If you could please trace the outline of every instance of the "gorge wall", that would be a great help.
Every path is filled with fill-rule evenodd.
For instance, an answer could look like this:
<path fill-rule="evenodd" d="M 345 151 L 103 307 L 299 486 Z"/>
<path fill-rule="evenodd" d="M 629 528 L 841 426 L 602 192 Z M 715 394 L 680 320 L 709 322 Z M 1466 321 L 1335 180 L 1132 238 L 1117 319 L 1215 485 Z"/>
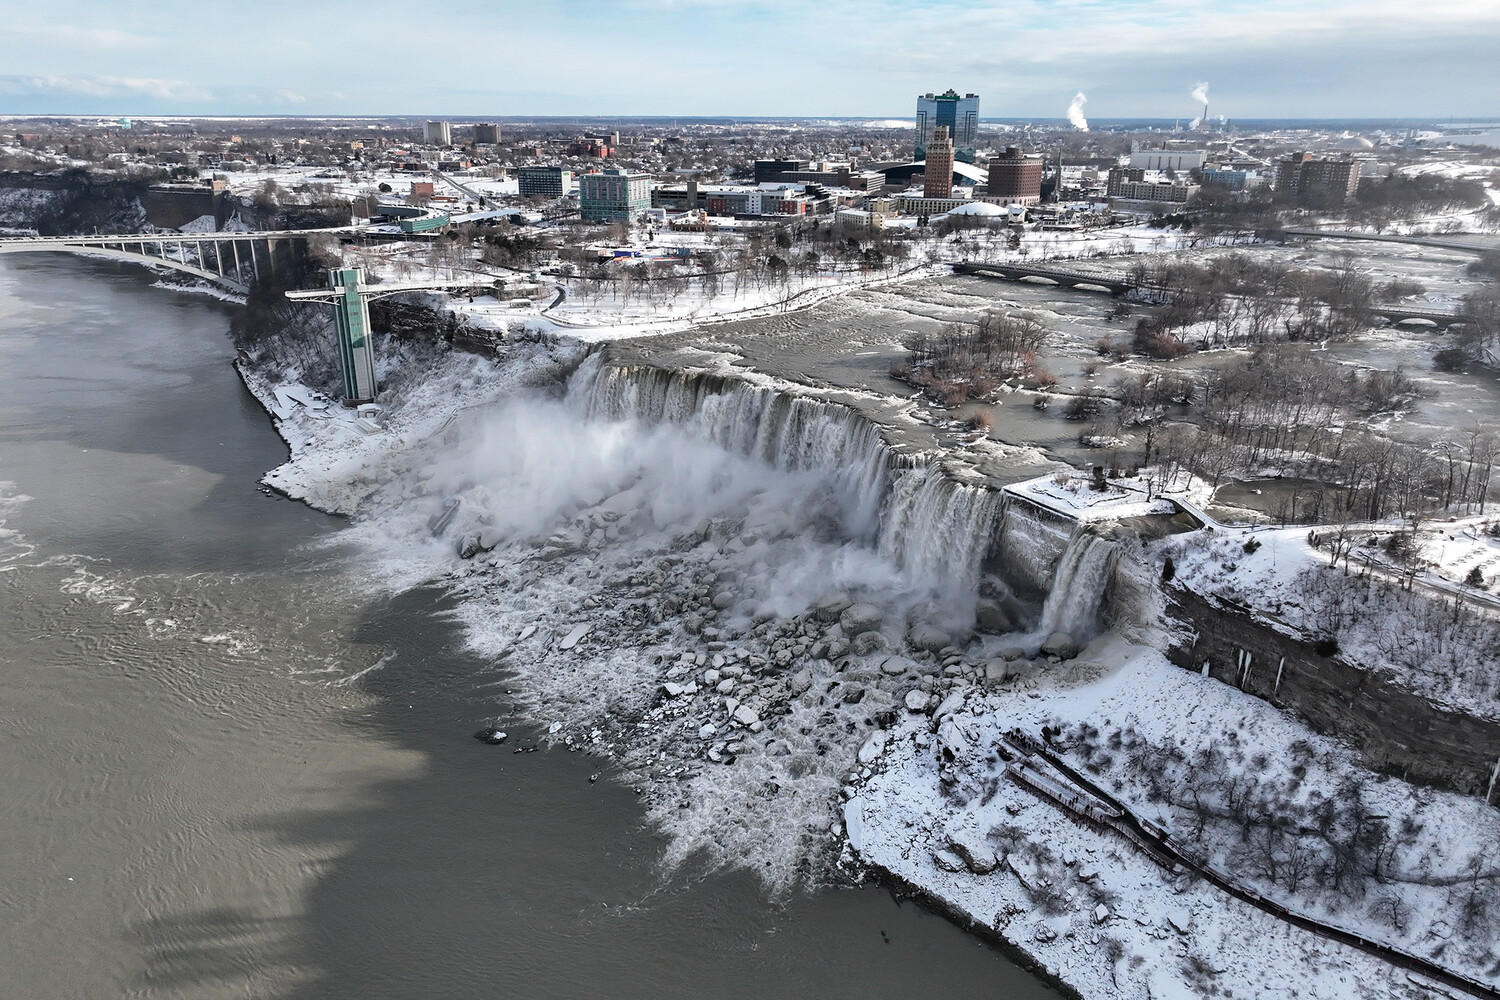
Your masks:
<path fill-rule="evenodd" d="M 1394 685 L 1335 655 L 1322 656 L 1309 645 L 1255 619 L 1247 610 L 1214 602 L 1183 588 L 1166 585 L 1167 613 L 1190 637 L 1166 651 L 1172 662 L 1234 686 L 1295 714 L 1316 731 L 1345 739 L 1362 752 L 1370 769 L 1418 782 L 1494 799 L 1491 783 L 1500 759 L 1500 723 L 1446 709 Z"/>

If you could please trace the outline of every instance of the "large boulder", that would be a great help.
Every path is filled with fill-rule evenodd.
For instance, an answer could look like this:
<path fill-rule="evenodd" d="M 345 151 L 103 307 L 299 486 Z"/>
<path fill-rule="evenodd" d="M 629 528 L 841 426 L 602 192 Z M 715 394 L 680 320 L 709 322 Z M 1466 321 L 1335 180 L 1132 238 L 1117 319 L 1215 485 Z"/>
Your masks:
<path fill-rule="evenodd" d="M 880 607 L 866 603 L 854 603 L 839 614 L 839 623 L 845 635 L 858 637 L 862 633 L 877 630 L 885 619 L 885 613 Z"/>
<path fill-rule="evenodd" d="M 977 875 L 985 875 L 995 870 L 1000 863 L 994 850 L 977 830 L 965 827 L 950 832 L 949 849 L 963 861 L 970 871 Z"/>
<path fill-rule="evenodd" d="M 881 669 L 883 673 L 893 676 L 899 676 L 917 670 L 917 663 L 905 657 L 892 655 L 881 662 Z"/>
<path fill-rule="evenodd" d="M 826 623 L 831 623 L 839 621 L 843 613 L 854 605 L 854 601 L 845 593 L 833 593 L 825 596 L 818 601 L 815 607 L 815 614 L 819 621 Z"/>
<path fill-rule="evenodd" d="M 884 648 L 885 644 L 883 636 L 878 631 L 868 630 L 856 634 L 851 644 L 852 651 L 857 655 L 867 655 Z"/>
<path fill-rule="evenodd" d="M 953 641 L 948 633 L 929 624 L 919 622 L 908 631 L 908 641 L 913 648 L 936 653 L 951 645 Z"/>
<path fill-rule="evenodd" d="M 975 623 L 978 631 L 991 634 L 1001 634 L 1015 630 L 1014 623 L 999 601 L 986 598 L 979 601 L 976 607 Z"/>
<path fill-rule="evenodd" d="M 1048 636 L 1041 647 L 1041 652 L 1049 656 L 1055 656 L 1061 659 L 1073 659 L 1082 651 L 1082 646 L 1068 634 L 1060 632 L 1055 632 Z"/>

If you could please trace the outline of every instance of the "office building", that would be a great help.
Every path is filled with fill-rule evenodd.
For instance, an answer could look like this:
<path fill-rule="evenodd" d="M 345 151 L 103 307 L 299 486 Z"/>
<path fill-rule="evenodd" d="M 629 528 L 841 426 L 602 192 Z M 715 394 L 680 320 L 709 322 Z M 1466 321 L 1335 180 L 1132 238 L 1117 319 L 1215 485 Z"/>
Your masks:
<path fill-rule="evenodd" d="M 767 160 L 754 160 L 754 182 L 757 184 L 782 181 L 784 173 L 792 171 L 802 171 L 811 169 L 810 161 L 803 160 Z"/>
<path fill-rule="evenodd" d="M 1227 188 L 1232 191 L 1248 190 L 1263 185 L 1265 179 L 1251 170 L 1205 167 L 1201 172 L 1202 184 L 1206 187 L 1211 186 Z"/>
<path fill-rule="evenodd" d="M 924 170 L 924 198 L 948 198 L 952 192 L 953 180 L 954 146 L 947 126 L 937 126 L 926 150 L 926 158 Z"/>
<path fill-rule="evenodd" d="M 978 136 L 979 98 L 976 94 L 959 95 L 951 89 L 940 95 L 927 94 L 917 98 L 915 152 L 915 159 L 922 159 L 938 127 L 946 127 L 957 158 L 967 162 L 973 162 Z"/>
<path fill-rule="evenodd" d="M 598 222 L 631 221 L 640 213 L 651 207 L 651 177 L 643 173 L 631 173 L 623 169 L 611 168 L 603 171 L 581 175 L 578 179 L 581 217 L 586 221 Z"/>
<path fill-rule="evenodd" d="M 522 166 L 517 169 L 519 192 L 522 197 L 535 196 L 557 199 L 571 193 L 574 189 L 574 177 L 572 171 L 556 166 Z"/>
<path fill-rule="evenodd" d="M 481 123 L 473 125 L 473 143 L 478 144 L 498 144 L 501 139 L 501 133 L 498 125 L 485 123 Z"/>
<path fill-rule="evenodd" d="M 988 166 L 987 199 L 1002 200 L 1008 204 L 1016 203 L 1025 204 L 1039 201 L 1043 168 L 1042 159 L 1039 155 L 1023 154 L 1018 147 L 1010 146 L 1001 155 L 990 159 Z"/>
<path fill-rule="evenodd" d="M 1139 168 L 1117 168 L 1109 171 L 1106 192 L 1112 207 L 1122 211 L 1132 211 L 1156 214 L 1184 206 L 1196 197 L 1200 189 L 1198 185 L 1186 183 L 1183 178 L 1167 179 L 1163 171 L 1149 171 Z"/>
<path fill-rule="evenodd" d="M 1357 190 L 1362 162 L 1348 158 L 1328 159 L 1315 159 L 1310 152 L 1302 152 L 1277 162 L 1276 190 L 1300 196 L 1316 192 L 1321 192 L 1344 198 L 1352 197 Z"/>
<path fill-rule="evenodd" d="M 433 121 L 429 120 L 425 124 L 424 138 L 426 143 L 430 145 L 451 145 L 451 131 L 450 124 L 445 121 Z"/>

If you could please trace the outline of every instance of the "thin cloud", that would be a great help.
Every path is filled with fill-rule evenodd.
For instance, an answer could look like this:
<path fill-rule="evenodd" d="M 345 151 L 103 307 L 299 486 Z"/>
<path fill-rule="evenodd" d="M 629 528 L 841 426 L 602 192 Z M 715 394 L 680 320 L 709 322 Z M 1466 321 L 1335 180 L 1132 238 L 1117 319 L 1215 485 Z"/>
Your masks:
<path fill-rule="evenodd" d="M 59 75 L 0 76 L 0 89 L 7 93 L 23 95 L 76 95 L 90 97 L 143 97 L 164 101 L 185 101 L 200 102 L 213 100 L 213 93 L 205 87 L 179 80 L 105 76 Z"/>

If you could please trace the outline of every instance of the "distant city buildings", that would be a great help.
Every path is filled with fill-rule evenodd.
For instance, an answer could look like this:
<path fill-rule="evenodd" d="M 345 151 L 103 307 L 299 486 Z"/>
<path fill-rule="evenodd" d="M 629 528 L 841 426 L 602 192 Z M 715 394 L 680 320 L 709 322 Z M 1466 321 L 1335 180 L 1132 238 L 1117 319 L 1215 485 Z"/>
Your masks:
<path fill-rule="evenodd" d="M 778 183 L 816 184 L 831 187 L 841 187 L 872 194 L 879 192 L 886 182 L 885 174 L 874 170 L 860 170 L 846 162 L 815 162 L 800 160 L 756 160 L 753 167 L 755 184 Z"/>
<path fill-rule="evenodd" d="M 651 194 L 651 207 L 674 211 L 700 211 L 709 216 L 728 216 L 746 218 L 801 216 L 826 211 L 832 202 L 819 186 L 769 182 L 758 185 L 703 185 L 690 180 L 686 185 L 654 189 Z"/>
<path fill-rule="evenodd" d="M 632 173 L 616 167 L 599 172 L 584 174 L 578 178 L 581 217 L 586 221 L 596 222 L 631 221 L 640 213 L 651 207 L 651 177 L 643 173 Z"/>
<path fill-rule="evenodd" d="M 1001 204 L 1032 204 L 1039 202 L 1043 169 L 1042 158 L 1038 155 L 1023 154 L 1018 147 L 1010 146 L 1005 152 L 989 160 L 987 186 L 985 200 Z"/>
<path fill-rule="evenodd" d="M 478 144 L 498 144 L 502 138 L 499 126 L 494 124 L 479 123 L 473 126 L 473 143 Z"/>
<path fill-rule="evenodd" d="M 966 162 L 973 162 L 978 138 L 979 96 L 973 93 L 961 96 L 951 89 L 937 96 L 931 93 L 918 97 L 916 113 L 915 159 L 925 158 L 929 143 L 933 141 L 937 128 L 946 127 L 957 158 Z"/>
<path fill-rule="evenodd" d="M 1121 211 L 1144 213 L 1157 213 L 1182 207 L 1196 197 L 1200 189 L 1199 185 L 1188 183 L 1184 177 L 1167 178 L 1162 171 L 1127 167 L 1114 169 L 1109 172 L 1106 191 L 1111 207 Z"/>
<path fill-rule="evenodd" d="M 614 148 L 605 138 L 590 136 L 583 136 L 570 144 L 567 150 L 568 155 L 575 156 L 601 159 L 611 157 L 614 152 Z"/>
<path fill-rule="evenodd" d="M 1201 169 L 1205 161 L 1205 151 L 1201 149 L 1132 149 L 1128 166 L 1133 169 L 1184 172 Z"/>
<path fill-rule="evenodd" d="M 1264 185 L 1264 178 L 1253 171 L 1224 168 L 1215 168 L 1205 167 L 1201 172 L 1202 183 L 1205 187 L 1212 186 L 1225 188 L 1232 191 L 1243 191 Z"/>
<path fill-rule="evenodd" d="M 802 160 L 755 160 L 753 166 L 755 184 L 783 181 L 785 172 L 798 171 L 810 168 L 810 161 Z"/>
<path fill-rule="evenodd" d="M 926 160 L 924 170 L 924 198 L 933 199 L 948 198 L 952 192 L 953 182 L 954 147 L 948 127 L 940 125 L 935 128 L 933 136 L 926 148 Z"/>
<path fill-rule="evenodd" d="M 1277 162 L 1275 190 L 1298 196 L 1319 192 L 1346 199 L 1354 195 L 1359 183 L 1361 162 L 1345 157 L 1334 159 L 1314 158 L 1310 152 L 1300 152 Z"/>
<path fill-rule="evenodd" d="M 445 121 L 434 121 L 430 120 L 425 123 L 424 138 L 427 145 L 452 145 L 450 124 Z"/>
<path fill-rule="evenodd" d="M 557 199 L 574 192 L 574 177 L 572 171 L 558 166 L 522 166 L 517 169 L 519 193 L 522 197 L 535 196 Z"/>

